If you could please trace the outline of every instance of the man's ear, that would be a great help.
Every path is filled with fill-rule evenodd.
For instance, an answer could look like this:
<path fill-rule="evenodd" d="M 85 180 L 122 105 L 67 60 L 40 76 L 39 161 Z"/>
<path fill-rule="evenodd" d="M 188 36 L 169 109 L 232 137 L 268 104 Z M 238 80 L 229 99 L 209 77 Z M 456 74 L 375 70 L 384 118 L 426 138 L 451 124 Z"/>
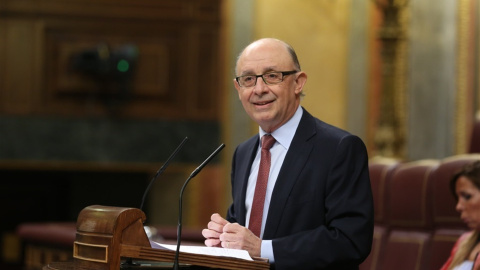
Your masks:
<path fill-rule="evenodd" d="M 240 100 L 240 95 L 241 91 L 240 87 L 236 79 L 233 79 L 234 85 L 238 93 L 239 97 Z"/>
<path fill-rule="evenodd" d="M 297 76 L 295 82 L 296 83 L 295 90 L 295 94 L 300 94 L 302 91 L 305 84 L 307 80 L 307 74 L 305 72 L 301 71 Z"/>

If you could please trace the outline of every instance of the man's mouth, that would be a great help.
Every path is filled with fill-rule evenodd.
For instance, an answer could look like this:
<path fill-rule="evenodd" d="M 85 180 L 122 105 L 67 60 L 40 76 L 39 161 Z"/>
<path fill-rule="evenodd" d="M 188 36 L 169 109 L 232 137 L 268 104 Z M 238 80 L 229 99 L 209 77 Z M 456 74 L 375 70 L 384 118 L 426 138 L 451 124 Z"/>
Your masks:
<path fill-rule="evenodd" d="M 254 105 L 256 105 L 260 106 L 268 104 L 274 102 L 272 101 L 265 101 L 261 102 L 254 102 Z"/>

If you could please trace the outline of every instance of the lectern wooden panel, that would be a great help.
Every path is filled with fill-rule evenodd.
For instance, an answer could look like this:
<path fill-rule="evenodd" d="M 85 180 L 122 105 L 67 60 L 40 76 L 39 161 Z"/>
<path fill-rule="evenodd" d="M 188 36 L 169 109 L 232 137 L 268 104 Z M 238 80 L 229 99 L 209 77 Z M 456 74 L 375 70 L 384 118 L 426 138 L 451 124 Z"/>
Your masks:
<path fill-rule="evenodd" d="M 87 207 L 81 211 L 78 217 L 76 239 L 74 243 L 73 257 L 74 257 L 73 269 L 78 270 L 88 269 L 95 270 L 118 270 L 123 259 L 128 258 L 137 259 L 145 261 L 152 261 L 172 263 L 174 261 L 175 251 L 152 248 L 143 227 L 146 216 L 141 210 L 133 208 L 124 208 L 94 205 Z M 252 261 L 228 257 L 203 255 L 181 252 L 179 255 L 179 263 L 186 265 L 200 266 L 208 268 L 227 269 L 269 269 L 270 266 L 267 260 L 260 258 L 256 258 Z"/>
<path fill-rule="evenodd" d="M 73 254 L 75 266 L 81 269 L 96 269 L 98 270 L 119 269 L 120 261 L 121 248 L 123 244 L 150 247 L 149 241 L 143 229 L 143 224 L 146 219 L 145 215 L 140 209 L 99 206 L 91 206 L 82 210 L 79 215 L 77 221 L 77 228 L 76 239 L 74 243 Z"/>

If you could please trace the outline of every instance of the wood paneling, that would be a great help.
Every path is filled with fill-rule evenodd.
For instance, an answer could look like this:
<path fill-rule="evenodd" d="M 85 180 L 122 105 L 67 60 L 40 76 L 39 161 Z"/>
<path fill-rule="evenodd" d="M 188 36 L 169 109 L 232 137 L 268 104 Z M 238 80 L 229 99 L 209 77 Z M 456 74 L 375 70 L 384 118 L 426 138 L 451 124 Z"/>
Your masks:
<path fill-rule="evenodd" d="M 143 118 L 219 120 L 219 109 L 221 77 L 220 70 L 220 24 L 221 0 L 159 1 L 141 1 L 79 0 L 65 1 L 4 0 L 0 5 L 0 35 L 3 43 L 0 47 L 0 113 L 26 115 L 39 114 L 48 115 L 99 116 L 115 113 L 125 117 Z M 124 81 L 99 79 L 83 74 L 74 68 L 71 59 L 86 51 L 106 45 L 112 53 L 125 44 L 138 48 L 138 56 L 130 87 Z M 121 87 L 126 85 L 127 94 L 123 96 Z"/>

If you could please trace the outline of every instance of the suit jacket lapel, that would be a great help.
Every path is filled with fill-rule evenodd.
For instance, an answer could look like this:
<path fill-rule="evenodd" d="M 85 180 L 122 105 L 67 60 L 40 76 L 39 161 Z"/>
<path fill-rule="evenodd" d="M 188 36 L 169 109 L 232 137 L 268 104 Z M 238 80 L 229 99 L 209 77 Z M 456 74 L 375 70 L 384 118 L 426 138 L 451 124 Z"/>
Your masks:
<path fill-rule="evenodd" d="M 240 208 L 237 210 L 237 220 L 239 224 L 244 226 L 246 223 L 246 207 L 245 209 L 246 192 L 248 181 L 253 161 L 254 160 L 259 143 L 258 135 L 253 137 L 247 141 L 244 154 L 239 155 L 235 158 L 239 159 L 239 168 L 235 168 L 239 172 L 237 184 L 235 182 L 235 190 L 240 193 L 239 200 L 235 204 Z"/>
<path fill-rule="evenodd" d="M 296 181 L 298 176 L 305 166 L 313 147 L 309 139 L 315 135 L 315 122 L 313 117 L 304 109 L 303 115 L 291 144 L 281 168 L 273 191 L 265 227 L 263 239 L 271 239 L 275 237 L 278 226 L 289 195 Z"/>

